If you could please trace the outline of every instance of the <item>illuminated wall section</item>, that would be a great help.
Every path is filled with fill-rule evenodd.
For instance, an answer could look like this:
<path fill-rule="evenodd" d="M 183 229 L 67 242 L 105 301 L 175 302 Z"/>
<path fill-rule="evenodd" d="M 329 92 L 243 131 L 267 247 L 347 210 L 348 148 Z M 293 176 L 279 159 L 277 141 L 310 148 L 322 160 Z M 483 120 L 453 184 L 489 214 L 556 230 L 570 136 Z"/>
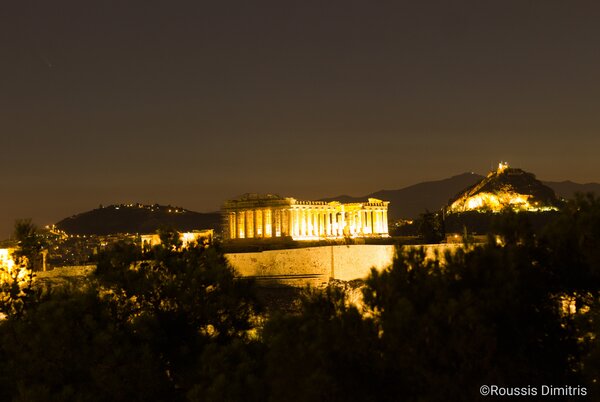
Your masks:
<path fill-rule="evenodd" d="M 238 199 L 225 202 L 223 209 L 225 238 L 229 240 L 247 238 L 267 238 L 290 237 L 295 240 L 311 240 L 365 237 L 388 237 L 387 211 L 389 202 L 371 198 L 366 202 L 343 204 L 339 202 L 311 201 L 303 201 L 292 198 L 284 198 L 274 195 L 268 195 L 247 194 Z"/>

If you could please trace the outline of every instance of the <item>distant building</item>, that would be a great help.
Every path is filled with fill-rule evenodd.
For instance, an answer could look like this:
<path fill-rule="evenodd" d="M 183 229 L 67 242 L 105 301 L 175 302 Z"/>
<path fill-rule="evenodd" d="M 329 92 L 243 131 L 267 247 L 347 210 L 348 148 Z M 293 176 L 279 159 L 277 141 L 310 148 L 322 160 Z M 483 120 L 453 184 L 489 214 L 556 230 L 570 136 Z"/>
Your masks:
<path fill-rule="evenodd" d="M 12 248 L 0 248 L 0 270 L 4 271 L 9 272 L 12 270 L 15 265 L 15 261 L 13 257 L 14 253 L 17 249 L 10 247 Z"/>
<path fill-rule="evenodd" d="M 301 201 L 289 197 L 285 198 L 275 195 L 247 194 L 238 199 L 226 201 L 222 209 L 224 220 L 224 236 L 225 240 L 248 239 L 275 238 L 290 237 L 294 240 L 306 240 L 337 239 L 347 237 L 388 237 L 388 227 L 387 212 L 389 202 L 371 198 L 367 202 L 348 203 L 317 201 Z"/>
<path fill-rule="evenodd" d="M 21 283 L 26 280 L 26 277 L 29 272 L 26 268 L 26 264 L 17 264 L 17 260 L 14 254 L 17 249 L 12 247 L 8 248 L 0 248 L 0 285 L 3 285 L 7 283 L 11 284 L 16 283 Z M 3 314 L 0 314 L 0 320 L 4 318 Z"/>
<path fill-rule="evenodd" d="M 201 230 L 189 232 L 180 232 L 179 237 L 182 243 L 182 247 L 186 248 L 193 244 L 211 244 L 214 236 L 214 229 L 207 229 L 205 230 Z M 159 234 L 149 234 L 147 235 L 141 235 L 140 237 L 142 249 L 149 249 L 157 245 L 161 244 L 161 242 Z"/>

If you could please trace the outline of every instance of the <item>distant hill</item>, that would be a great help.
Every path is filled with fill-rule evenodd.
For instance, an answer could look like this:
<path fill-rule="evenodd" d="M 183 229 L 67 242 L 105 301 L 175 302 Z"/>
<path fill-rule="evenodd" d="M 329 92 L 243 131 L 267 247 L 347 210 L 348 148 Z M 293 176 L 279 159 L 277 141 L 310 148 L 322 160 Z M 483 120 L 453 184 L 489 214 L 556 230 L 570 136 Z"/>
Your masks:
<path fill-rule="evenodd" d="M 120 233 L 137 233 L 144 234 L 155 233 L 159 227 L 171 227 L 181 231 L 187 231 L 205 229 L 219 229 L 221 224 L 221 217 L 219 213 L 200 213 L 191 211 L 178 207 L 155 205 L 129 204 L 121 204 L 104 207 L 81 213 L 62 220 L 55 225 L 59 228 L 69 234 L 92 235 L 106 235 Z"/>
<path fill-rule="evenodd" d="M 390 220 L 405 219 L 412 219 L 417 217 L 426 210 L 433 211 L 438 210 L 448 203 L 450 199 L 466 188 L 471 186 L 481 180 L 484 176 L 473 173 L 464 173 L 443 180 L 424 182 L 397 190 L 381 190 L 362 197 L 341 196 L 324 199 L 324 201 L 330 201 L 337 200 L 343 202 L 357 202 L 364 201 L 368 198 L 375 198 L 390 201 L 389 210 L 389 216 Z"/>
<path fill-rule="evenodd" d="M 553 190 L 536 179 L 535 175 L 518 168 L 511 168 L 505 163 L 501 163 L 497 171 L 492 171 L 484 178 L 459 194 L 449 203 L 448 212 L 485 211 L 499 211 L 507 207 L 522 211 L 539 211 L 556 210 L 559 205 L 558 200 Z"/>
<path fill-rule="evenodd" d="M 545 181 L 544 184 L 553 189 L 557 196 L 562 198 L 569 199 L 573 199 L 576 193 L 594 193 L 600 197 L 600 183 L 589 183 L 583 184 L 575 183 L 571 181 L 565 181 L 559 182 Z"/>
<path fill-rule="evenodd" d="M 129 204 L 127 205 L 113 205 L 78 214 L 62 220 L 56 224 L 59 229 L 71 234 L 91 234 L 106 235 L 116 233 L 154 233 L 160 226 L 170 226 L 182 231 L 205 229 L 211 228 L 218 229 L 222 226 L 220 213 L 199 213 L 176 207 L 155 205 Z M 461 174 L 442 180 L 423 182 L 396 190 L 382 190 L 360 197 L 345 195 L 322 199 L 326 201 L 357 202 L 364 201 L 368 198 L 376 198 L 389 201 L 389 220 L 416 218 L 426 210 L 436 211 L 442 208 L 464 191 L 486 177 L 472 172 Z M 541 182 L 552 189 L 558 197 L 570 199 L 578 192 L 582 193 L 593 192 L 600 196 L 600 184 L 596 183 L 579 184 L 570 181 L 556 182 Z"/>
<path fill-rule="evenodd" d="M 464 173 L 442 180 L 424 182 L 396 190 L 382 190 L 360 197 L 344 195 L 322 199 L 325 201 L 356 202 L 364 201 L 368 198 L 377 198 L 391 202 L 389 206 L 389 220 L 406 219 L 414 219 L 426 210 L 436 211 L 448 204 L 451 199 L 455 199 L 459 194 L 486 177 L 475 173 Z M 575 193 L 579 192 L 583 193 L 592 192 L 600 196 L 600 184 L 596 183 L 580 184 L 569 181 L 559 182 L 541 182 L 552 189 L 558 197 L 569 199 L 573 198 Z"/>

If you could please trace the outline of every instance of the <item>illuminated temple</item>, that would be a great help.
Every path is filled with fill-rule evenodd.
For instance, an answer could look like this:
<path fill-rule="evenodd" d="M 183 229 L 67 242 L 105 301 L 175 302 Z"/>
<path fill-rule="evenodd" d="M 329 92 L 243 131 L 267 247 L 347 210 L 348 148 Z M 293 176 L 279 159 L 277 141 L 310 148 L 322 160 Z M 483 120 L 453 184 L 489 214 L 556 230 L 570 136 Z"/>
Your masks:
<path fill-rule="evenodd" d="M 336 239 L 348 237 L 388 237 L 387 211 L 389 202 L 371 198 L 367 202 L 348 203 L 317 201 L 301 201 L 289 197 L 285 198 L 275 195 L 247 194 L 238 199 L 226 201 L 222 209 L 225 222 L 225 239 L 279 238 L 290 237 L 294 240 L 307 240 Z"/>

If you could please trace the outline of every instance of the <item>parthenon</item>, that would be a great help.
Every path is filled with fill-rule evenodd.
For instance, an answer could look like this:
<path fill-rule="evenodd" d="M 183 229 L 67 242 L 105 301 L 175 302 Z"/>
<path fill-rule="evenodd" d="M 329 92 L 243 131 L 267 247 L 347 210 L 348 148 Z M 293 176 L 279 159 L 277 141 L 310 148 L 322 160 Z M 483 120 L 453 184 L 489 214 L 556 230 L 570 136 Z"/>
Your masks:
<path fill-rule="evenodd" d="M 365 237 L 388 237 L 387 211 L 389 202 L 370 198 L 366 202 L 348 203 L 317 201 L 302 201 L 289 197 L 285 198 L 275 195 L 246 194 L 238 199 L 226 201 L 222 209 L 225 223 L 225 239 L 230 240 L 237 239 L 270 238 L 290 237 L 294 240 L 311 240 Z"/>

